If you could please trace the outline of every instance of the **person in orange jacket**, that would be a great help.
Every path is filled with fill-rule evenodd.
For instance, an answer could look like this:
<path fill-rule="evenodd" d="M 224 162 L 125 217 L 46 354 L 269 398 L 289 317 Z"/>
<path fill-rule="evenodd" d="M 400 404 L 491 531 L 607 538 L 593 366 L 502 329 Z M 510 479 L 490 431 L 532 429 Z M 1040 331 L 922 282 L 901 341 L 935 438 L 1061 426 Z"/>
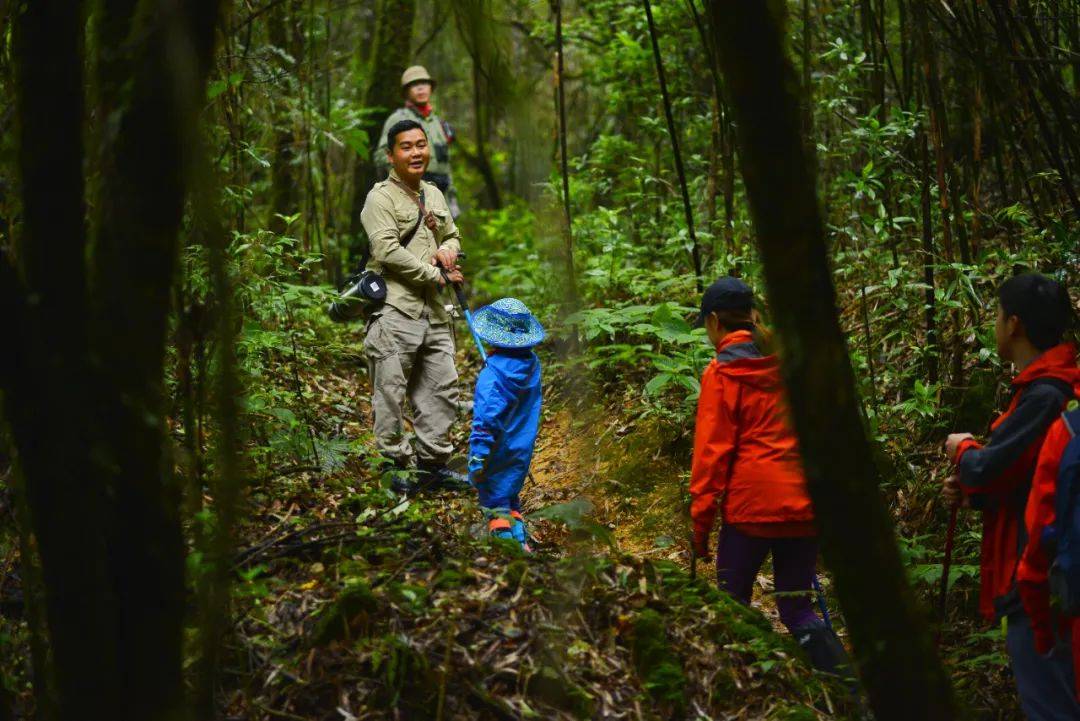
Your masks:
<path fill-rule="evenodd" d="M 787 421 L 777 356 L 762 353 L 764 334 L 755 321 L 752 289 L 739 279 L 725 276 L 711 285 L 703 295 L 700 320 L 718 354 L 703 372 L 697 410 L 690 491 L 695 555 L 708 557 L 708 540 L 717 515 L 721 518 L 716 557 L 718 585 L 742 603 L 749 605 L 755 579 L 768 553 L 772 554 L 779 617 L 820 670 L 832 672 L 850 669 L 847 654 L 835 634 L 815 613 L 812 601 L 818 551 L 813 511 L 801 463 L 797 440 Z"/>
<path fill-rule="evenodd" d="M 1032 720 L 1080 719 L 1080 707 L 1072 691 L 1072 659 L 1047 658 L 1037 653 L 1033 618 L 1026 613 L 1016 583 L 1020 558 L 1028 540 L 1025 511 L 1040 452 L 1049 429 L 1070 399 L 1080 392 L 1080 373 L 1075 346 L 1062 340 L 1073 313 L 1067 292 L 1060 283 L 1036 273 L 1024 273 L 1007 280 L 999 289 L 995 338 L 999 356 L 1014 365 L 1018 373 L 1012 381 L 1013 396 L 1005 412 L 992 423 L 990 437 L 982 444 L 969 433 L 953 433 L 946 440 L 946 453 L 956 465 L 956 473 L 945 480 L 945 498 L 980 510 L 984 519 L 980 566 L 980 611 L 987 621 L 1005 620 L 1007 649 L 1024 716 Z"/>

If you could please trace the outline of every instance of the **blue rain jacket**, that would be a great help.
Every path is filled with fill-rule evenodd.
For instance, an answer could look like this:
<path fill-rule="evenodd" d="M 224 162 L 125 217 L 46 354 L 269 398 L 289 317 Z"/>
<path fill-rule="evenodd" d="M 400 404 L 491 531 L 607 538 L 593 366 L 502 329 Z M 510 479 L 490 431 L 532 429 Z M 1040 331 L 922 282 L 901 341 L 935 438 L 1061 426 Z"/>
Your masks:
<path fill-rule="evenodd" d="M 483 479 L 477 486 L 481 507 L 518 510 L 518 495 L 529 470 L 539 426 L 542 397 L 540 360 L 533 351 L 501 351 L 490 354 L 477 379 L 474 400 L 472 431 L 470 439 L 469 475 L 475 484 L 477 472 L 483 469 Z"/>

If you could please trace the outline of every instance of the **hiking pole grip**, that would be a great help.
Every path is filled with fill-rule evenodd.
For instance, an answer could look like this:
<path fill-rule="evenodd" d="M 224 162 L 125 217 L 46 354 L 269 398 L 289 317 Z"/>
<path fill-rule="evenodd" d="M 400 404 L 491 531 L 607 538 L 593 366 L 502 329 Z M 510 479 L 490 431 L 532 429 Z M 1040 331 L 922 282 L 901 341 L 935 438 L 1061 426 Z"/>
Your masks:
<path fill-rule="evenodd" d="M 460 283 L 454 283 L 450 282 L 446 269 L 439 266 L 440 270 L 446 283 L 452 287 L 454 295 L 462 312 L 482 362 L 486 363 L 487 356 L 482 343 L 474 328 L 472 315 L 466 300 L 463 289 Z"/>

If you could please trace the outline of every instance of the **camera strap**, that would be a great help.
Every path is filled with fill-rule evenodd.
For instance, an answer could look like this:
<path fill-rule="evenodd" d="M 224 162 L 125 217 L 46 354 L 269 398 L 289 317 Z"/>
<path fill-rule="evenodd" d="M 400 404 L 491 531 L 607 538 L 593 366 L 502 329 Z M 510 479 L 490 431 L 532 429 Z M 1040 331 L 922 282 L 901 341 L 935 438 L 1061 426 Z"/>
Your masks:
<path fill-rule="evenodd" d="M 434 214 L 426 209 L 424 198 L 423 187 L 421 186 L 419 193 L 415 193 L 406 185 L 398 179 L 392 177 L 388 179 L 402 190 L 417 206 L 419 213 L 416 224 L 406 237 L 410 241 L 417 230 L 422 219 L 427 226 L 433 233 L 437 230 L 438 222 Z M 400 241 L 404 248 L 408 241 L 404 238 Z"/>
<path fill-rule="evenodd" d="M 421 222 L 427 218 L 428 225 L 434 232 L 435 220 L 433 215 L 425 210 L 422 188 L 417 198 L 404 184 L 392 178 L 387 178 L 403 190 L 417 205 L 420 211 L 414 225 L 399 239 L 399 245 L 406 249 L 420 227 Z M 371 256 L 370 239 L 365 247 L 358 265 L 358 271 L 362 272 L 366 268 Z"/>

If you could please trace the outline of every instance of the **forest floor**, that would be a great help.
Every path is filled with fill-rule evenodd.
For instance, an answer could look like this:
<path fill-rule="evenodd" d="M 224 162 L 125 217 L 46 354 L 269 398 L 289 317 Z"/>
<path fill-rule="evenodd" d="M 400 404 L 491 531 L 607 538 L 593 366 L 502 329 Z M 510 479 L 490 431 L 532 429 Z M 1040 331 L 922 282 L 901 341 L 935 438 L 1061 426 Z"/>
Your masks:
<path fill-rule="evenodd" d="M 682 502 L 680 475 L 658 475 L 657 463 L 671 464 L 659 453 L 638 460 L 620 456 L 648 428 L 601 409 L 585 409 L 568 389 L 574 386 L 557 373 L 547 375 L 548 400 L 533 465 L 534 482 L 524 486 L 523 505 L 538 551 L 526 558 L 513 545 L 487 538 L 472 493 L 432 495 L 405 502 L 391 495 L 358 453 L 333 472 L 303 473 L 273 479 L 255 494 L 243 533 L 242 578 L 236 592 L 238 621 L 233 667 L 222 685 L 231 719 L 557 718 L 650 719 L 654 718 L 807 719 L 844 718 L 850 703 L 838 681 L 811 672 L 796 646 L 764 617 L 718 593 L 705 576 L 691 583 L 685 569 L 685 544 L 676 541 L 686 520 L 669 512 Z M 353 362 L 328 359 L 328 366 L 301 371 L 308 400 L 344 434 L 369 439 L 366 378 Z M 470 399 L 476 368 L 471 352 L 461 351 L 462 400 Z M 465 413 L 452 432 L 458 449 L 468 445 Z"/>
<path fill-rule="evenodd" d="M 318 435 L 344 443 L 310 459 L 299 441 L 287 460 L 277 452 L 270 473 L 252 485 L 237 542 L 234 620 L 219 689 L 226 717 L 235 721 L 401 719 L 839 719 L 859 716 L 840 682 L 812 672 L 776 617 L 769 568 L 762 569 L 750 610 L 715 590 L 713 564 L 701 560 L 697 581 L 689 580 L 685 486 L 690 460 L 689 433 L 639 411 L 630 397 L 599 393 L 572 368 L 545 358 L 545 409 L 532 470 L 522 498 L 538 552 L 525 558 L 516 545 L 487 538 L 473 493 L 430 495 L 403 501 L 374 470 L 366 374 L 360 364 L 358 331 L 343 347 L 311 349 L 316 362 L 300 364 L 283 355 L 268 359 L 264 383 L 277 387 L 278 398 L 302 397 Z M 1001 668 L 1000 637 L 969 620 L 948 627 L 942 645 L 966 701 L 985 719 L 1017 719 L 1010 683 Z M 471 348 L 458 350 L 463 411 L 451 434 L 456 448 L 467 449 L 468 412 L 478 362 Z M 8 678 L 28 678 L 25 623 L 2 621 L 7 646 L 23 653 Z M 11 548 L 4 562 L 14 569 L 18 552 Z M 831 601 L 835 619 L 843 637 L 842 615 Z M 20 707 L 33 705 L 25 684 Z"/>

